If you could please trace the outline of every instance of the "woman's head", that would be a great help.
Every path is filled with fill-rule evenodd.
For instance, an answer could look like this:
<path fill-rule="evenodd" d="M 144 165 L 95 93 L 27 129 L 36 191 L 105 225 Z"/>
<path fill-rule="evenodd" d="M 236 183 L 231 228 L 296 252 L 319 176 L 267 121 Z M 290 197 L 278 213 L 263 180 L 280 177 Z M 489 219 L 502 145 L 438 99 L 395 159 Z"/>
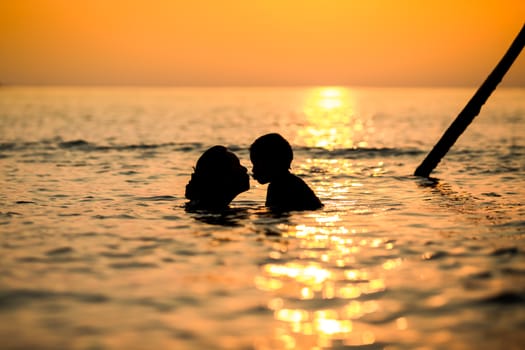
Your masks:
<path fill-rule="evenodd" d="M 214 146 L 204 152 L 198 160 L 190 180 L 186 187 L 185 197 L 197 205 L 204 208 L 218 208 L 225 207 L 239 194 L 249 189 L 249 178 L 246 168 L 240 164 L 239 160 L 236 155 L 223 146 Z"/>

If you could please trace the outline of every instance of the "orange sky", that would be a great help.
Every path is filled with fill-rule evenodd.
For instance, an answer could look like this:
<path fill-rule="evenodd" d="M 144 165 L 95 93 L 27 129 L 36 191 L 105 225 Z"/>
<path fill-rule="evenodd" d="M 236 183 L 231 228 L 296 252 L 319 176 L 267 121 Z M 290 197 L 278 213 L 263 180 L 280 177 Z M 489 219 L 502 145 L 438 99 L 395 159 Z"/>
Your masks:
<path fill-rule="evenodd" d="M 442 0 L 438 1 L 400 0 L 0 0 L 0 82 L 11 84 L 182 85 L 345 85 L 356 86 L 401 85 L 477 86 L 483 81 L 499 60 L 525 22 L 525 0 Z M 522 53 L 503 81 L 505 85 L 525 86 L 525 52 Z"/>

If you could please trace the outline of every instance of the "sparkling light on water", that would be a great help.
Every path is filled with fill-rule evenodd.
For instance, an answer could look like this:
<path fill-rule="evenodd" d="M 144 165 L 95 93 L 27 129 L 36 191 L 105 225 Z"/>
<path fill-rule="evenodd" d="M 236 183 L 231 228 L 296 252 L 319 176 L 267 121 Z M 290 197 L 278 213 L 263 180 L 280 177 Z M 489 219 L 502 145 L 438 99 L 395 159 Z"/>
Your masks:
<path fill-rule="evenodd" d="M 366 147 L 369 135 L 373 130 L 370 120 L 363 120 L 357 110 L 358 106 L 355 96 L 355 92 L 347 88 L 337 87 L 325 88 L 314 89 L 309 92 L 307 99 L 304 104 L 304 108 L 303 112 L 306 118 L 305 126 L 298 133 L 298 142 L 303 143 L 311 147 L 317 147 L 329 149 L 340 148 Z"/>
<path fill-rule="evenodd" d="M 362 247 L 378 248 L 383 243 L 380 239 L 369 240 L 354 240 L 354 234 L 342 226 L 338 215 L 311 214 L 311 218 L 319 224 L 315 226 L 300 225 L 288 228 L 284 237 L 299 238 L 302 251 L 301 255 L 287 262 L 265 264 L 261 270 L 261 275 L 256 278 L 256 284 L 260 289 L 271 292 L 274 296 L 269 306 L 274 312 L 275 319 L 283 323 L 279 330 L 298 347 L 311 346 L 326 347 L 336 340 L 341 341 L 346 344 L 359 345 L 372 344 L 375 340 L 374 332 L 369 329 L 355 328 L 354 321 L 369 313 L 375 312 L 380 305 L 375 301 L 362 301 L 356 300 L 364 295 L 376 295 L 386 289 L 385 281 L 380 273 L 354 268 L 355 260 L 351 257 Z M 393 270 L 402 262 L 398 260 L 390 260 L 384 264 L 385 270 Z M 324 303 L 311 303 L 316 300 L 334 300 L 334 308 L 326 309 Z"/>

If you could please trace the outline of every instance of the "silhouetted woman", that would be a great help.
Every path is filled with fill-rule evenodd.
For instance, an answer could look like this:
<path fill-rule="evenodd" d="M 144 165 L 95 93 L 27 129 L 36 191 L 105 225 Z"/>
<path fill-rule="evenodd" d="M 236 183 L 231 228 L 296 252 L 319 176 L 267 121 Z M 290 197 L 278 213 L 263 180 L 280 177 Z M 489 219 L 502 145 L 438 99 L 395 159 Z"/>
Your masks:
<path fill-rule="evenodd" d="M 213 146 L 202 154 L 197 162 L 190 180 L 186 186 L 185 197 L 191 201 L 186 204 L 187 209 L 221 210 L 228 208 L 229 203 L 239 194 L 249 189 L 249 178 L 246 168 L 240 164 L 238 157 L 223 146 Z"/>

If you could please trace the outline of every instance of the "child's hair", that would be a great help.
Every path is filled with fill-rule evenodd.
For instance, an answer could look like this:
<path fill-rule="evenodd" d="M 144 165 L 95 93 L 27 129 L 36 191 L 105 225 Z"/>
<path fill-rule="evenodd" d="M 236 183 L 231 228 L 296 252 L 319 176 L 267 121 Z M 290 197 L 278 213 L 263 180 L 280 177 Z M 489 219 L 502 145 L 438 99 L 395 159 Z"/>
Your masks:
<path fill-rule="evenodd" d="M 287 140 L 277 133 L 270 133 L 257 138 L 250 147 L 250 157 L 253 159 L 262 159 L 269 160 L 281 168 L 288 169 L 290 168 L 293 157 L 293 150 Z"/>
<path fill-rule="evenodd" d="M 226 147 L 218 145 L 212 147 L 203 153 L 197 162 L 194 171 L 189 182 L 186 187 L 185 198 L 192 200 L 198 200 L 206 198 L 212 198 L 222 194 L 226 187 L 230 187 L 231 177 L 230 169 L 234 169 L 236 166 L 240 166 L 238 158 L 232 153 L 228 151 Z"/>

